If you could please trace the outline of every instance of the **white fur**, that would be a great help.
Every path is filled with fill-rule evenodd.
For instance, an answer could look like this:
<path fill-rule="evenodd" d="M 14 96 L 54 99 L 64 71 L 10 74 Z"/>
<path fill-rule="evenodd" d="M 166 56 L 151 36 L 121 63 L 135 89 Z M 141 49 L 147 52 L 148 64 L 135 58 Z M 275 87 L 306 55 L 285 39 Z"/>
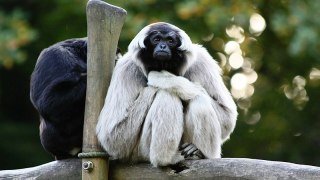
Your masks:
<path fill-rule="evenodd" d="M 151 132 L 150 155 L 150 161 L 153 165 L 158 166 L 164 166 L 170 164 L 174 164 L 184 159 L 178 152 L 178 148 L 182 137 L 183 131 L 183 109 L 182 104 L 180 100 L 177 96 L 171 94 L 164 90 L 160 90 L 157 94 L 155 99 L 150 109 L 146 118 L 146 121 L 151 121 Z"/>
<path fill-rule="evenodd" d="M 155 71 L 151 71 L 148 76 L 148 85 L 151 86 L 162 89 L 167 90 L 177 95 L 183 100 L 188 100 L 192 99 L 196 96 L 203 93 L 206 93 L 204 89 L 201 86 L 191 82 L 187 79 L 181 76 L 176 76 L 164 70 L 160 72 Z"/>
<path fill-rule="evenodd" d="M 181 38 L 182 44 L 179 48 L 186 52 L 187 63 L 179 74 L 181 76 L 177 76 L 165 71 L 147 73 L 142 63 L 137 57 L 137 53 L 145 46 L 143 42 L 149 31 L 151 26 L 157 24 L 152 24 L 142 29 L 131 42 L 129 46 L 128 51 L 118 62 L 115 68 L 104 106 L 100 114 L 96 130 L 98 139 L 104 149 L 110 155 L 115 159 L 134 161 L 149 161 L 155 166 L 163 166 L 177 163 L 183 159 L 178 150 L 179 144 L 184 142 L 193 143 L 204 154 L 206 158 L 219 158 L 221 153 L 221 146 L 224 141 L 228 139 L 235 126 L 237 115 L 237 108 L 228 90 L 223 83 L 219 66 L 202 46 L 193 43 L 185 32 L 175 26 L 168 24 L 171 28 L 179 31 Z M 188 103 L 184 112 L 181 99 Z"/>
<path fill-rule="evenodd" d="M 191 142 L 203 153 L 206 158 L 217 158 L 221 157 L 221 146 L 222 142 L 221 137 L 221 128 L 220 124 L 218 120 L 218 116 L 215 112 L 213 108 L 210 104 L 211 99 L 206 95 L 201 94 L 190 101 L 189 105 L 186 112 L 185 119 L 185 123 L 184 142 Z"/>

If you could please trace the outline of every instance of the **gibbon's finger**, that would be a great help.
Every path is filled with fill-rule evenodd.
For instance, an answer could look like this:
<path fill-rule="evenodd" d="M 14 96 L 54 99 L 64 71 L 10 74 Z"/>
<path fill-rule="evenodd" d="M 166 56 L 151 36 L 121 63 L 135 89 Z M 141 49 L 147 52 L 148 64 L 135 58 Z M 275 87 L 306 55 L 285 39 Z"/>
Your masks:
<path fill-rule="evenodd" d="M 193 156 L 196 156 L 200 159 L 204 159 L 204 156 L 202 152 L 198 149 L 198 150 L 193 153 Z"/>
<path fill-rule="evenodd" d="M 192 143 L 186 143 L 182 144 L 179 148 L 179 152 L 180 151 L 184 149 Z"/>
<path fill-rule="evenodd" d="M 190 144 L 185 148 L 181 151 L 182 156 L 183 155 L 188 154 L 189 151 L 193 151 L 194 148 L 197 149 L 195 145 L 191 144 Z"/>
<path fill-rule="evenodd" d="M 192 156 L 194 152 L 198 150 L 194 145 L 190 150 L 186 151 L 184 155 L 185 158 Z"/>

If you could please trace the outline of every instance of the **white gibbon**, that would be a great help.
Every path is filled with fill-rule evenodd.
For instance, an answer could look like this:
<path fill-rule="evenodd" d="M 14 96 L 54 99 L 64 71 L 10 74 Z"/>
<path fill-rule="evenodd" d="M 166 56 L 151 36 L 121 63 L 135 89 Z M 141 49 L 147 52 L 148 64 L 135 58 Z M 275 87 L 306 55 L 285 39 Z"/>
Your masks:
<path fill-rule="evenodd" d="M 161 22 L 149 25 L 142 29 L 131 42 L 128 48 L 128 52 L 117 62 L 104 105 L 100 115 L 96 129 L 98 139 L 101 145 L 112 158 L 127 161 L 149 161 L 155 166 L 164 166 L 177 163 L 182 160 L 195 157 L 212 159 L 221 157 L 221 146 L 229 137 L 235 127 L 237 116 L 237 108 L 228 90 L 222 80 L 220 68 L 204 47 L 192 43 L 188 35 L 182 30 L 175 26 L 168 23 Z"/>

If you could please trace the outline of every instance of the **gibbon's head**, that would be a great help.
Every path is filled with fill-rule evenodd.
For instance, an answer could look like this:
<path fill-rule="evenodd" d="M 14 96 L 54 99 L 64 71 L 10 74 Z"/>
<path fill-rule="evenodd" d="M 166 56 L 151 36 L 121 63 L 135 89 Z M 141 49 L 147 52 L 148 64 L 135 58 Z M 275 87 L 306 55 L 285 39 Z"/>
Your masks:
<path fill-rule="evenodd" d="M 128 48 L 128 52 L 136 53 L 136 62 L 143 70 L 146 76 L 150 71 L 158 71 L 165 70 L 177 75 L 183 75 L 188 65 L 192 59 L 192 44 L 191 40 L 187 34 L 182 30 L 175 26 L 168 23 L 160 22 L 158 23 L 150 24 L 142 29 L 131 42 Z"/>

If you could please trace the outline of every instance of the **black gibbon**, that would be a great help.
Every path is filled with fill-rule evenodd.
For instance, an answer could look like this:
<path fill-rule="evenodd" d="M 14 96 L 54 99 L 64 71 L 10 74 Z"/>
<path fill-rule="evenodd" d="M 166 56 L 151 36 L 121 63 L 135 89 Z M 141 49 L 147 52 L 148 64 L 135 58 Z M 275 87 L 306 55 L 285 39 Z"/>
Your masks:
<path fill-rule="evenodd" d="M 30 95 L 31 101 L 39 113 L 40 117 L 40 138 L 44 149 L 54 155 L 56 159 L 63 159 L 76 156 L 81 150 L 82 146 L 83 127 L 85 103 L 87 72 L 87 38 L 80 38 L 78 39 L 70 39 L 55 44 L 45 49 L 41 52 L 31 76 L 30 91 Z"/>

